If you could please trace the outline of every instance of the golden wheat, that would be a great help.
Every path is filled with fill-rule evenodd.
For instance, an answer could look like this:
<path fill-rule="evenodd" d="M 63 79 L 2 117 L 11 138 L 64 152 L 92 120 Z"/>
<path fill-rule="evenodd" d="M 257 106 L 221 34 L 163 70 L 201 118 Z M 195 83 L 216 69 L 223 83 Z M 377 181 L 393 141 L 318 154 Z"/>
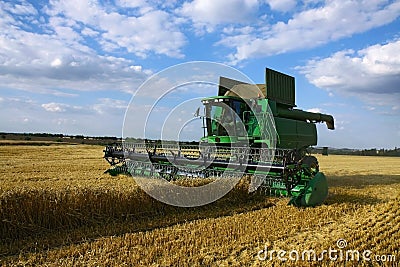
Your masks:
<path fill-rule="evenodd" d="M 335 266 L 344 262 L 334 262 L 327 259 L 321 262 L 291 261 L 283 262 L 276 258 L 264 261 L 257 258 L 257 253 L 266 247 L 271 250 L 300 251 L 310 249 L 318 251 L 332 247 L 337 249 L 337 239 L 345 239 L 348 245 L 345 249 L 371 250 L 374 255 L 395 255 L 396 262 L 389 261 L 383 264 L 390 266 L 399 261 L 400 231 L 400 158 L 341 156 L 331 155 L 327 157 L 318 156 L 320 167 L 327 175 L 330 186 L 329 196 L 324 205 L 314 208 L 297 208 L 287 205 L 287 200 L 248 195 L 245 179 L 225 197 L 217 202 L 203 207 L 186 209 L 167 206 L 152 199 L 139 189 L 131 178 L 125 176 L 111 177 L 102 173 L 109 166 L 101 160 L 101 147 L 80 145 L 74 146 L 6 146 L 0 147 L 0 160 L 5 163 L 0 171 L 0 233 L 2 237 L 0 262 L 6 265 L 42 265 L 65 266 L 75 265 L 98 266 L 126 265 L 137 266 L 269 266 L 276 265 L 317 266 Z M 346 266 L 358 265 L 367 267 L 370 262 L 347 262 Z M 375 260 L 371 266 L 379 264 Z"/>

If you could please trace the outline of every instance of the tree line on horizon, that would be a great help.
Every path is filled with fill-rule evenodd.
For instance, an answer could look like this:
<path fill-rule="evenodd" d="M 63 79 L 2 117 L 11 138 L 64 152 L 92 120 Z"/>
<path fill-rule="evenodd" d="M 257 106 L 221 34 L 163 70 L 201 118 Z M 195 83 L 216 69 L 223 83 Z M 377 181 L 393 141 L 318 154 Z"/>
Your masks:
<path fill-rule="evenodd" d="M 0 132 L 1 139 L 7 139 L 13 136 L 19 137 L 25 140 L 31 140 L 32 137 L 51 138 L 59 138 L 82 139 L 99 140 L 112 141 L 116 143 L 121 142 L 122 138 L 114 136 L 86 136 L 81 134 L 75 135 L 62 134 L 58 133 L 16 133 Z M 339 155 L 350 155 L 373 156 L 400 156 L 400 148 L 396 147 L 393 149 L 379 149 L 375 148 L 367 149 L 360 149 L 338 148 L 327 148 L 328 154 Z M 311 153 L 321 154 L 325 154 L 322 147 L 309 148 Z M 136 141 L 144 140 L 140 138 L 128 138 L 125 140 L 133 141 L 138 140 Z M 161 142 L 161 140 L 145 140 L 148 142 Z M 190 142 L 184 142 L 187 143 L 194 144 L 198 144 L 197 140 Z M 175 142 L 173 141 L 165 141 L 168 142 Z"/>

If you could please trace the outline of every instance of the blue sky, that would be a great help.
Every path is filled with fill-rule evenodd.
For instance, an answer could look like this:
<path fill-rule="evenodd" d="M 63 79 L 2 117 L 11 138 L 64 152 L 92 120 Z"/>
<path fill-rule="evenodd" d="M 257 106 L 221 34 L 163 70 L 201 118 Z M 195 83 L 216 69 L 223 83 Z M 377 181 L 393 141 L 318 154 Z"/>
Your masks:
<path fill-rule="evenodd" d="M 336 120 L 336 131 L 328 131 L 324 124 L 318 125 L 320 146 L 360 148 L 387 148 L 400 147 L 400 1 L 372 0 L 357 1 L 341 0 L 306 0 L 302 1 L 284 0 L 239 0 L 147 1 L 143 0 L 89 1 L 76 0 L 66 1 L 0 1 L 0 131 L 21 132 L 44 132 L 92 135 L 121 135 L 125 111 L 132 97 L 140 85 L 153 74 L 173 65 L 193 60 L 220 62 L 236 68 L 257 83 L 263 83 L 265 67 L 269 67 L 296 77 L 296 103 L 298 108 L 332 114 Z M 149 97 L 158 98 L 156 90 L 149 93 Z"/>

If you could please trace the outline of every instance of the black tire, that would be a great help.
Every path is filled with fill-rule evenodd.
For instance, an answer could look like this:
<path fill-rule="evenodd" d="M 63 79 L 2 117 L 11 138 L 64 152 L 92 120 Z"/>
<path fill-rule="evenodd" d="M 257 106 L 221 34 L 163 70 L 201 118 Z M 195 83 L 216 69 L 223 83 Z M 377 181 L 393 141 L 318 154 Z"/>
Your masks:
<path fill-rule="evenodd" d="M 317 158 L 313 156 L 304 156 L 301 162 L 303 165 L 307 165 L 310 169 L 311 172 L 315 174 L 318 172 L 319 172 L 319 166 Z"/>

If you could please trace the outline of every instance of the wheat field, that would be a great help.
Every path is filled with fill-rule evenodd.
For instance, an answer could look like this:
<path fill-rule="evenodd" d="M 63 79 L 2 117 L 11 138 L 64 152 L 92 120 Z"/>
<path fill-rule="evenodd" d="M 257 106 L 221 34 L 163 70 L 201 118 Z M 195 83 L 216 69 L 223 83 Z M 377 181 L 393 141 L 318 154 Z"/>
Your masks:
<path fill-rule="evenodd" d="M 124 175 L 113 177 L 103 173 L 109 166 L 102 158 L 102 146 L 60 145 L 45 146 L 0 146 L 0 262 L 5 266 L 180 266 L 397 266 L 400 260 L 400 158 L 322 155 L 317 155 L 321 169 L 329 179 L 329 196 L 323 205 L 313 208 L 298 208 L 287 205 L 288 199 L 247 194 L 247 180 L 243 180 L 225 197 L 206 206 L 194 208 L 179 208 L 162 204 L 148 196 L 137 186 L 132 178 Z M 347 251 L 365 253 L 366 258 L 350 259 L 346 258 Z M 336 250 L 331 259 L 327 254 L 330 249 Z M 316 259 L 309 255 L 310 251 L 315 251 Z"/>

